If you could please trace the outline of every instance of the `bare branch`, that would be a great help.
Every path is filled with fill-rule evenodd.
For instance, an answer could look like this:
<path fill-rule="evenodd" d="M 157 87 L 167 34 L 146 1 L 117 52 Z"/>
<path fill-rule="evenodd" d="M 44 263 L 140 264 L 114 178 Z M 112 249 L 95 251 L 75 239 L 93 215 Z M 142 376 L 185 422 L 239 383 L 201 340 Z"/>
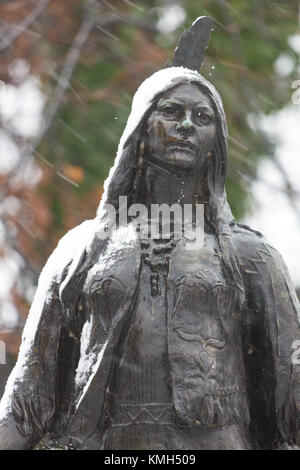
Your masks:
<path fill-rule="evenodd" d="M 82 48 L 88 38 L 91 31 L 94 26 L 98 16 L 87 13 L 75 37 L 68 53 L 60 75 L 57 80 L 57 84 L 55 88 L 52 96 L 49 101 L 49 104 L 45 112 L 45 124 L 42 132 L 31 145 L 31 151 L 35 152 L 39 145 L 51 126 L 54 117 L 61 104 L 64 95 L 69 85 L 73 72 L 79 59 Z"/>
<path fill-rule="evenodd" d="M 13 30 L 9 34 L 4 37 L 0 38 L 0 50 L 2 50 L 9 46 L 15 39 L 27 29 L 46 8 L 50 0 L 41 0 L 32 10 L 28 16 L 18 25 L 13 25 Z"/>

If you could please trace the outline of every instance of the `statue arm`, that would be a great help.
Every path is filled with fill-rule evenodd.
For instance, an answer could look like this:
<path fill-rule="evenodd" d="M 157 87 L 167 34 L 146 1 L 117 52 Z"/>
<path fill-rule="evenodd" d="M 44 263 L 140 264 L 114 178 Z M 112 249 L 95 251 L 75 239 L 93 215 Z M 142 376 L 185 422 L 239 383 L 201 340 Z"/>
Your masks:
<path fill-rule="evenodd" d="M 267 446 L 272 445 L 276 447 L 299 444 L 300 404 L 300 365 L 294 360 L 295 352 L 293 348 L 295 341 L 300 340 L 300 329 L 299 325 L 300 311 L 299 303 L 287 269 L 284 262 L 278 252 L 267 244 L 261 236 L 252 234 L 241 249 L 242 257 L 242 268 L 244 275 L 246 291 L 247 305 L 243 321 L 244 356 L 248 380 L 248 389 L 253 433 Z M 271 442 L 267 442 L 267 436 L 272 436 Z"/>
<path fill-rule="evenodd" d="M 37 444 L 44 434 L 54 432 L 59 435 L 66 423 L 72 402 L 73 385 L 78 353 L 80 332 L 71 331 L 66 323 L 59 294 L 59 288 L 66 277 L 72 261 L 84 252 L 83 246 L 86 241 L 87 228 L 91 222 L 87 221 L 69 232 L 62 239 L 48 260 L 40 276 L 37 290 L 24 328 L 20 350 L 16 364 L 8 380 L 0 405 L 0 449 L 27 449 L 32 448 Z"/>
<path fill-rule="evenodd" d="M 57 373 L 58 351 L 60 342 L 61 326 L 61 312 L 60 303 L 57 293 L 57 286 L 53 283 L 47 292 L 46 297 L 42 303 L 41 288 L 39 287 L 26 323 L 22 339 L 22 343 L 17 362 L 8 380 L 0 407 L 0 448 L 7 449 L 26 449 L 34 447 L 45 433 L 51 431 L 54 423 L 57 399 Z"/>

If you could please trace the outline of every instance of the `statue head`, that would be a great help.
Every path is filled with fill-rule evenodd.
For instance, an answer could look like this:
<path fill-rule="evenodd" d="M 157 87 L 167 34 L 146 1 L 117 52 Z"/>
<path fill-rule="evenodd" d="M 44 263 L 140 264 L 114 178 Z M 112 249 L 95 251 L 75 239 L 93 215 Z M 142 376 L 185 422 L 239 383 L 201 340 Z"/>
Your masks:
<path fill-rule="evenodd" d="M 225 186 L 227 152 L 227 126 L 221 99 L 214 86 L 197 72 L 181 67 L 171 67 L 157 72 L 143 82 L 133 98 L 132 109 L 120 142 L 115 163 L 104 186 L 104 194 L 99 209 L 99 216 L 106 203 L 113 204 L 118 210 L 118 200 L 120 195 L 128 197 L 128 204 L 139 201 L 137 192 L 139 176 L 139 171 L 147 158 L 153 160 L 158 164 L 175 172 L 182 172 L 183 176 L 185 171 L 196 171 L 207 186 L 208 202 L 212 202 L 215 197 L 222 198 L 226 203 Z M 228 222 L 233 218 L 228 206 L 226 216 Z M 174 109 L 175 116 L 170 115 L 172 105 Z"/>
<path fill-rule="evenodd" d="M 144 153 L 146 161 L 152 161 L 161 168 L 165 168 L 172 173 L 184 174 L 192 171 L 198 173 L 206 159 L 213 154 L 216 131 L 216 119 L 214 107 L 205 92 L 199 88 L 197 84 L 192 82 L 187 82 L 165 92 L 156 103 L 156 105 L 148 119 L 146 127 L 146 137 Z"/>

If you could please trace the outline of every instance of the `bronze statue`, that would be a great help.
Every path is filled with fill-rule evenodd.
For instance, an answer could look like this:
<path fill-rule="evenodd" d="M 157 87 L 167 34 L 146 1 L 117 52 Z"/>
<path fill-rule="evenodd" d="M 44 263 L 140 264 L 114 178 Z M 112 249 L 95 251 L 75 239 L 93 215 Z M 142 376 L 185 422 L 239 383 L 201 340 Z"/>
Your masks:
<path fill-rule="evenodd" d="M 221 100 L 215 88 L 196 71 L 202 61 L 211 25 L 210 19 L 200 18 L 193 25 L 191 38 L 185 34 L 169 67 L 154 74 L 143 83 L 135 95 L 130 116 L 119 146 L 115 164 L 105 185 L 105 192 L 96 218 L 75 228 L 62 239 L 41 274 L 37 293 L 29 315 L 17 364 L 10 377 L 1 403 L 0 447 L 5 449 L 33 449 L 44 435 L 50 434 L 80 449 L 270 449 L 299 445 L 300 380 L 299 367 L 292 359 L 294 341 L 300 339 L 298 301 L 284 264 L 280 256 L 259 233 L 235 222 L 228 205 L 225 190 L 227 143 L 226 121 Z M 111 222 L 111 206 L 120 217 L 120 196 L 127 197 L 128 206 L 139 204 L 148 209 L 154 204 L 204 204 L 204 245 L 199 249 L 187 250 L 188 241 L 183 234 L 178 240 L 172 229 L 169 237 L 143 238 L 136 225 L 134 215 L 114 226 Z M 107 230 L 108 237 L 99 236 Z"/>

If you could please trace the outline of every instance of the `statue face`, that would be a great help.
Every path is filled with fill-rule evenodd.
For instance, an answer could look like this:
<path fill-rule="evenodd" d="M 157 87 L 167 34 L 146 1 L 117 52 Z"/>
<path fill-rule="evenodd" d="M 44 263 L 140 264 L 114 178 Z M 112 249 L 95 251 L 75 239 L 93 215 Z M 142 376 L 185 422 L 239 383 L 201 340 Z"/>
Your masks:
<path fill-rule="evenodd" d="M 202 164 L 209 151 L 213 150 L 216 127 L 214 111 L 207 96 L 203 94 L 195 84 L 189 83 L 179 86 L 165 93 L 165 95 L 158 100 L 156 108 L 148 119 L 147 128 L 147 136 L 145 144 L 146 156 L 157 164 L 163 166 L 167 165 L 168 169 L 176 168 L 189 169 Z"/>

